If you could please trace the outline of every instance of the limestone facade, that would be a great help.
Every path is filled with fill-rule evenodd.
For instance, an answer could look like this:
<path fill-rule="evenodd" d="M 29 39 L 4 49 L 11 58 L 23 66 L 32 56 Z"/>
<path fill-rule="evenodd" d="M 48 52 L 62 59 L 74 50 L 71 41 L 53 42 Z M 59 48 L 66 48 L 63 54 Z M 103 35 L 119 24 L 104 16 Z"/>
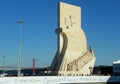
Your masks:
<path fill-rule="evenodd" d="M 51 73 L 55 75 L 91 75 L 95 60 L 95 57 L 92 48 L 89 49 L 91 50 L 87 50 L 87 46 L 86 37 L 84 32 L 81 27 L 81 8 L 77 6 L 72 5 L 61 2 L 59 2 L 58 21 L 58 27 L 55 31 L 58 37 L 58 45 L 56 54 L 50 68 L 51 68 Z"/>

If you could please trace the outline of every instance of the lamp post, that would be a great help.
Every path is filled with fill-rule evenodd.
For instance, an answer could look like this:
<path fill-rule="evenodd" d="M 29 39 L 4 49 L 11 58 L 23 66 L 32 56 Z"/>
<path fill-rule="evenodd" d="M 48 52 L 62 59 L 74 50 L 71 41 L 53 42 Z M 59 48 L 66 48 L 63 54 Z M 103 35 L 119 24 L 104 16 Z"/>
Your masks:
<path fill-rule="evenodd" d="M 21 19 L 17 21 L 17 24 L 19 24 L 19 43 L 18 56 L 18 74 L 16 75 L 21 76 L 21 41 L 22 43 L 21 34 L 22 31 L 21 30 L 21 25 L 24 23 L 23 20 L 21 20 Z"/>
<path fill-rule="evenodd" d="M 3 56 L 3 75 L 5 73 L 4 68 L 5 68 L 4 61 L 5 56 Z"/>

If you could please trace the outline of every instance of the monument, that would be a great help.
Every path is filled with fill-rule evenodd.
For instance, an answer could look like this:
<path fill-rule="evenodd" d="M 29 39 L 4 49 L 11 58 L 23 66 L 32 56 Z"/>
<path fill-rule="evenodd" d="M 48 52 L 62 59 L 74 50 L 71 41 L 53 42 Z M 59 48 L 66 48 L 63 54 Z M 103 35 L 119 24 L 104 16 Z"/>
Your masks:
<path fill-rule="evenodd" d="M 51 74 L 55 75 L 64 76 L 74 76 L 87 75 L 91 75 L 93 70 L 95 59 L 95 57 L 93 51 L 91 47 L 89 48 L 91 49 L 87 50 L 87 46 L 86 37 L 84 32 L 81 27 L 81 8 L 77 6 L 72 5 L 61 2 L 59 2 L 58 7 L 58 27 L 55 31 L 57 35 L 58 41 L 57 51 L 52 63 L 50 67 Z"/>

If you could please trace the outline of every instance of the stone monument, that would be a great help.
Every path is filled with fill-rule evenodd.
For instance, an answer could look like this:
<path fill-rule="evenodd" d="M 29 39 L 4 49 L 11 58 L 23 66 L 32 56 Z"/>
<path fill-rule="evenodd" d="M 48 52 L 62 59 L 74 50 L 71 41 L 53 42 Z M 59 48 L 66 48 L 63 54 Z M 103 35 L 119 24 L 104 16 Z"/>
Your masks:
<path fill-rule="evenodd" d="M 55 31 L 57 35 L 58 39 L 58 45 L 56 54 L 50 67 L 51 74 L 55 75 L 66 76 L 72 76 L 87 75 L 91 75 L 93 70 L 95 59 L 94 54 L 92 48 L 89 49 L 91 50 L 87 50 L 87 46 L 86 37 L 84 32 L 81 27 L 81 8 L 77 6 L 72 5 L 61 2 L 59 2 L 58 7 L 58 27 Z"/>

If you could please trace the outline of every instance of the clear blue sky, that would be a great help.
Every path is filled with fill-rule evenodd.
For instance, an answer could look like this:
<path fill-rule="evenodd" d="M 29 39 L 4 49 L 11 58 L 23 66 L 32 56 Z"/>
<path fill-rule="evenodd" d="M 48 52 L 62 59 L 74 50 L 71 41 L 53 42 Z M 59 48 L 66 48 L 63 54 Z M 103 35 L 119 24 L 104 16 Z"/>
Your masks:
<path fill-rule="evenodd" d="M 46 65 L 50 65 L 54 57 L 57 50 L 57 36 L 54 32 L 57 27 L 57 4 L 60 0 L 0 0 L 0 65 L 4 64 L 3 63 L 3 56 L 5 56 L 4 61 L 5 59 L 5 65 L 10 65 L 17 64 L 18 51 L 19 43 L 19 25 L 15 22 L 19 19 L 23 19 L 24 20 L 24 24 L 22 26 L 22 53 L 21 57 L 22 61 L 22 65 L 23 65 L 28 62 L 28 66 L 29 64 L 31 67 L 32 62 L 32 58 L 33 58 L 37 59 L 38 65 L 42 65 L 42 64 Z M 113 60 L 115 60 L 120 59 L 120 0 L 62 0 L 61 1 L 75 5 L 80 6 L 82 10 L 82 27 L 85 33 L 86 34 L 88 47 L 91 46 L 93 47 L 96 58 L 96 62 L 95 65 L 112 65 Z"/>

